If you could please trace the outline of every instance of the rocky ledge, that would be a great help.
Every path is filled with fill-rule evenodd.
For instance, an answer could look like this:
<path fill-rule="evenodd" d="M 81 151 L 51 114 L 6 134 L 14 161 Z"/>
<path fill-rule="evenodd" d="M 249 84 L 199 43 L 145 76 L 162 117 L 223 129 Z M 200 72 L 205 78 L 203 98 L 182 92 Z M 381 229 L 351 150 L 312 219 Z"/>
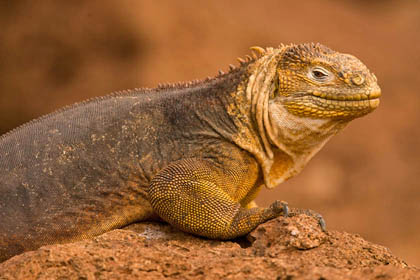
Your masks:
<path fill-rule="evenodd" d="M 323 232 L 313 218 L 303 215 L 290 218 L 280 217 L 262 225 L 246 236 L 232 241 L 218 241 L 195 237 L 178 231 L 167 225 L 156 223 L 144 223 L 134 224 L 122 229 L 109 232 L 90 240 L 67 244 L 44 246 L 39 249 L 16 256 L 0 264 L 0 279 L 164 279 L 349 279 L 420 279 L 420 270 L 410 266 L 395 256 L 385 247 L 368 242 L 358 235 L 333 231 Z"/>

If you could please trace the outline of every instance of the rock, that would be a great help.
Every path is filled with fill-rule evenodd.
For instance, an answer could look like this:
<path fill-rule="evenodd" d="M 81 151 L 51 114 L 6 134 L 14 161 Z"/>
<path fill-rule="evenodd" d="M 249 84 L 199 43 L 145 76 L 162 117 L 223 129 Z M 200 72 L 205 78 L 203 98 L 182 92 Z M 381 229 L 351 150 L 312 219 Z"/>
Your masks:
<path fill-rule="evenodd" d="M 357 235 L 333 231 L 322 232 L 314 218 L 303 215 L 299 215 L 291 218 L 280 217 L 259 226 L 247 236 L 231 241 L 210 240 L 193 236 L 176 230 L 166 224 L 152 223 L 140 223 L 106 233 L 93 239 L 73 243 L 44 246 L 39 249 L 16 256 L 0 264 L 0 279 L 179 279 L 377 279 L 420 279 L 420 270 L 409 266 L 403 261 L 392 255 L 387 248 L 369 242 Z"/>

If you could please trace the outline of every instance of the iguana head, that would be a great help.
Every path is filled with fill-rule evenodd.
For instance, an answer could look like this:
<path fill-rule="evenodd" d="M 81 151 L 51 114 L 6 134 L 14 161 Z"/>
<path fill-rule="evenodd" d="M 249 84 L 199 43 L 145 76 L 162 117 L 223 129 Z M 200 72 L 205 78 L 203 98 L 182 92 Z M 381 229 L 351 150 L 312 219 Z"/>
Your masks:
<path fill-rule="evenodd" d="M 266 186 L 271 188 L 301 171 L 306 164 L 332 136 L 345 127 L 350 120 L 365 115 L 378 107 L 381 93 L 376 77 L 369 71 L 365 65 L 352 55 L 339 53 L 319 44 L 300 44 L 264 49 L 257 47 L 251 48 L 259 54 L 247 66 L 250 74 L 246 87 L 246 99 L 250 105 L 250 114 L 256 129 L 255 134 L 249 133 L 249 138 L 257 138 L 256 143 L 251 148 L 239 141 L 237 143 L 255 155 L 262 167 Z"/>
<path fill-rule="evenodd" d="M 301 44 L 297 45 L 286 46 L 281 52 L 277 69 L 278 78 L 276 88 L 278 98 L 277 102 L 282 103 L 288 111 L 298 116 L 314 118 L 354 118 L 362 116 L 372 111 L 378 107 L 381 93 L 375 75 L 371 73 L 363 63 L 352 55 L 339 53 L 319 44 Z"/>

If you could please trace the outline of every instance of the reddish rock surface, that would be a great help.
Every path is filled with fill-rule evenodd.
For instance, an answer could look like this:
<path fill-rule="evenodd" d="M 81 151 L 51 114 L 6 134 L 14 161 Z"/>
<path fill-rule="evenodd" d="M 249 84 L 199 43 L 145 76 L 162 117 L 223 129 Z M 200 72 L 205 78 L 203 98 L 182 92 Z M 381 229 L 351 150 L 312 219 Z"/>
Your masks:
<path fill-rule="evenodd" d="M 302 215 L 290 218 L 278 218 L 260 226 L 247 236 L 233 241 L 217 241 L 198 238 L 178 231 L 169 226 L 156 223 L 134 224 L 124 229 L 112 231 L 90 240 L 68 244 L 46 246 L 36 250 L 12 258 L 0 265 L 0 279 L 179 279 L 420 279 L 420 270 L 409 266 L 403 261 L 396 257 L 385 247 L 370 243 L 357 235 L 333 231 L 322 232 L 314 218 Z"/>

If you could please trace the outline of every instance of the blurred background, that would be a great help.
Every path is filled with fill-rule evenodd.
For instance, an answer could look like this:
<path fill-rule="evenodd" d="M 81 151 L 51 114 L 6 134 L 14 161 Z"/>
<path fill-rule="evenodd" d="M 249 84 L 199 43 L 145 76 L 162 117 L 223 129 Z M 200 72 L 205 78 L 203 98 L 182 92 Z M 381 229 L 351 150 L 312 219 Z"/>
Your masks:
<path fill-rule="evenodd" d="M 420 38 L 420 1 L 414 0 L 377 1 L 337 0 L 300 1 L 286 0 L 252 1 L 173 1 L 169 0 L 153 1 L 128 0 L 110 1 L 45 1 L 16 0 L 0 2 L 0 134 L 5 132 L 29 120 L 68 104 L 123 89 L 139 87 L 155 87 L 158 83 L 191 80 L 215 75 L 219 69 L 227 70 L 230 63 L 236 63 L 236 57 L 248 54 L 251 46 L 277 46 L 282 43 L 320 42 L 338 51 L 353 54 L 359 58 L 377 75 L 383 94 L 380 107 L 372 114 L 351 123 L 347 129 L 330 141 L 301 174 L 271 191 L 263 191 L 257 202 L 261 205 L 267 205 L 275 199 L 287 200 L 291 206 L 313 209 L 323 214 L 329 229 L 358 233 L 367 240 L 384 245 L 410 264 L 420 266 Z"/>

